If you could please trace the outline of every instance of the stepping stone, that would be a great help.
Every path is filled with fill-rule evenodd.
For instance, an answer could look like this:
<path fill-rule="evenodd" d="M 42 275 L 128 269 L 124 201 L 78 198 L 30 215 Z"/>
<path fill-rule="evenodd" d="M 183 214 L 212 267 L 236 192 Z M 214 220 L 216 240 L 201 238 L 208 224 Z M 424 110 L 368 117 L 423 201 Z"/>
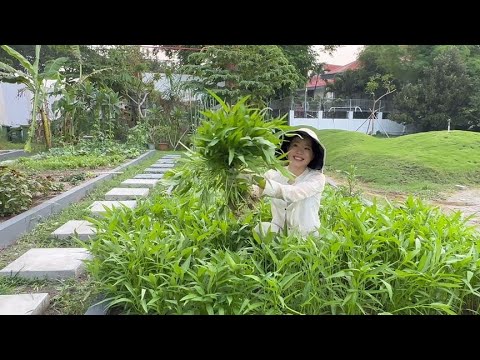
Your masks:
<path fill-rule="evenodd" d="M 0 275 L 5 276 L 17 276 L 23 278 L 34 279 L 38 278 L 47 279 L 61 279 L 77 277 L 84 272 L 85 268 L 83 261 L 93 257 L 86 249 L 80 248 L 34 248 L 25 253 L 0 271 Z"/>
<path fill-rule="evenodd" d="M 181 155 L 177 154 L 171 154 L 167 155 L 165 155 L 161 158 L 181 158 Z"/>
<path fill-rule="evenodd" d="M 32 293 L 30 294 L 2 295 L 0 295 L 0 315 L 42 315 L 45 311 L 49 305 L 49 293 Z"/>
<path fill-rule="evenodd" d="M 107 201 L 120 200 L 133 200 L 144 197 L 143 198 L 148 196 L 149 190 L 148 188 L 113 188 L 105 194 L 105 198 Z"/>
<path fill-rule="evenodd" d="M 93 237 L 96 233 L 96 228 L 89 222 L 85 220 L 71 220 L 66 223 L 60 227 L 55 230 L 51 235 L 58 239 L 67 239 L 72 237 L 76 237 L 81 240 L 84 241 L 88 240 Z"/>
<path fill-rule="evenodd" d="M 150 167 L 152 168 L 147 168 L 143 171 L 146 173 L 159 173 L 163 174 L 170 170 L 170 168 L 154 168 Z"/>
<path fill-rule="evenodd" d="M 152 188 L 158 183 L 158 179 L 150 179 L 139 178 L 135 179 L 129 179 L 122 182 L 121 184 L 123 187 L 138 188 Z"/>
<path fill-rule="evenodd" d="M 127 200 L 125 201 L 95 201 L 90 207 L 91 213 L 94 215 L 103 215 L 107 212 L 106 211 L 104 207 L 111 209 L 117 208 L 121 208 L 122 206 L 123 205 L 131 209 L 135 208 L 137 204 L 136 200 Z"/>
<path fill-rule="evenodd" d="M 135 176 L 134 175 L 134 179 L 161 179 L 163 177 L 163 173 L 160 174 L 156 173 L 152 173 L 148 174 L 139 174 Z"/>
<path fill-rule="evenodd" d="M 177 160 L 178 159 L 171 158 L 169 159 L 161 159 L 156 162 L 156 164 L 175 164 Z"/>
<path fill-rule="evenodd" d="M 159 163 L 155 163 L 149 166 L 152 168 L 169 168 L 169 169 L 174 167 L 175 165 L 176 164 Z"/>

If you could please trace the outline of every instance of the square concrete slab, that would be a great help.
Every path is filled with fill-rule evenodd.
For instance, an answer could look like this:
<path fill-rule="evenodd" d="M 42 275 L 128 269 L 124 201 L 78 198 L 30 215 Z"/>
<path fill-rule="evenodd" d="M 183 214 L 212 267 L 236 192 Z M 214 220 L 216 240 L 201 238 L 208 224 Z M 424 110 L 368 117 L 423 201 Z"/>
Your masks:
<path fill-rule="evenodd" d="M 66 223 L 60 227 L 55 230 L 51 235 L 58 239 L 67 239 L 73 237 L 75 237 L 83 241 L 89 240 L 91 238 L 96 234 L 96 228 L 89 222 L 85 220 L 71 220 Z"/>
<path fill-rule="evenodd" d="M 109 201 L 118 200 L 120 201 L 125 200 L 134 200 L 139 198 L 143 198 L 148 196 L 149 190 L 148 188 L 113 188 L 105 194 L 105 200 Z"/>
<path fill-rule="evenodd" d="M 0 296 L 0 315 L 42 315 L 49 306 L 49 293 L 33 293 L 31 294 L 1 295 Z"/>
<path fill-rule="evenodd" d="M 61 279 L 77 277 L 82 274 L 85 268 L 83 261 L 92 257 L 90 253 L 85 249 L 81 248 L 36 248 L 31 249 L 4 268 L 0 270 L 0 275 L 5 276 L 16 276 L 31 279 L 39 278 L 54 279 Z"/>
<path fill-rule="evenodd" d="M 134 179 L 161 179 L 163 177 L 163 173 L 159 174 L 151 173 L 149 174 L 139 174 L 135 176 L 134 175 Z"/>
<path fill-rule="evenodd" d="M 158 179 L 146 179 L 138 178 L 136 179 L 130 179 L 126 180 L 121 183 L 121 186 L 125 187 L 136 188 L 152 188 L 158 183 Z"/>
<path fill-rule="evenodd" d="M 175 165 L 176 164 L 159 163 L 155 163 L 149 166 L 152 168 L 167 168 L 169 169 L 174 167 Z"/>
<path fill-rule="evenodd" d="M 161 159 L 156 162 L 156 164 L 175 164 L 177 160 L 178 159 L 170 158 L 168 159 Z"/>
<path fill-rule="evenodd" d="M 165 173 L 171 169 L 169 168 L 147 168 L 143 171 L 146 173 L 161 173 L 161 174 Z"/>
<path fill-rule="evenodd" d="M 175 154 L 171 154 L 167 155 L 165 155 L 161 158 L 163 159 L 164 158 L 179 158 L 183 155 Z"/>
<path fill-rule="evenodd" d="M 106 213 L 106 211 L 104 207 L 111 209 L 122 207 L 122 205 L 126 206 L 126 207 L 131 209 L 135 208 L 137 204 L 136 200 L 127 200 L 123 201 L 95 201 L 90 207 L 91 213 L 94 215 L 102 215 Z"/>

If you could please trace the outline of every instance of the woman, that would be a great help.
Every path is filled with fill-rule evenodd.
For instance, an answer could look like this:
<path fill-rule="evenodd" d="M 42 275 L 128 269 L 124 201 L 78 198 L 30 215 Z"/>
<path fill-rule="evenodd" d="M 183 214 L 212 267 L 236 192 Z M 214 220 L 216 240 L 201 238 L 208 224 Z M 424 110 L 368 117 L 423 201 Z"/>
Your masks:
<path fill-rule="evenodd" d="M 279 232 L 287 228 L 288 231 L 297 231 L 303 235 L 311 234 L 318 235 L 318 229 L 320 225 L 319 212 L 321 196 L 325 185 L 325 178 L 323 171 L 326 151 L 314 131 L 307 128 L 301 128 L 294 131 L 292 136 L 285 139 L 281 146 L 282 151 L 287 152 L 288 164 L 287 168 L 295 177 L 291 181 L 276 170 L 270 170 L 265 173 L 264 178 L 256 179 L 259 187 L 259 196 L 271 196 L 272 223 L 263 222 L 256 227 L 256 231 L 262 233 L 269 231 Z"/>

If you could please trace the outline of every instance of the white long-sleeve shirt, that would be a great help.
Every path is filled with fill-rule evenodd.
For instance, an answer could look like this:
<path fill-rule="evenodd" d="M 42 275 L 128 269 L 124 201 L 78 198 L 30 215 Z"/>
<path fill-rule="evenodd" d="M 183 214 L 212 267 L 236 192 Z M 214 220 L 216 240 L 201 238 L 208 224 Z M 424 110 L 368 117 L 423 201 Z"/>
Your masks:
<path fill-rule="evenodd" d="M 266 184 L 264 189 L 262 195 L 271 197 L 272 223 L 283 229 L 286 222 L 288 229 L 297 230 L 304 235 L 317 231 L 320 225 L 319 212 L 321 197 L 325 184 L 325 176 L 321 171 L 308 168 L 299 176 L 295 178 L 293 184 L 288 184 L 288 179 L 276 170 L 272 169 L 265 173 Z"/>

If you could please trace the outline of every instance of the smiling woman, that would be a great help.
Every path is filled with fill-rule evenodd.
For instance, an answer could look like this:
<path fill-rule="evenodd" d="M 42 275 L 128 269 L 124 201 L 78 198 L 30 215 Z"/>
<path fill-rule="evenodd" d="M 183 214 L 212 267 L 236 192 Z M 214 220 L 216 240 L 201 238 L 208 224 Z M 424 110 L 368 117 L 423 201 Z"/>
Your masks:
<path fill-rule="evenodd" d="M 325 149 L 314 132 L 306 128 L 301 128 L 290 134 L 290 139 L 286 137 L 281 146 L 282 152 L 287 152 L 288 164 L 287 168 L 294 176 L 289 179 L 277 170 L 270 170 L 265 173 L 265 180 L 257 181 L 259 194 L 271 198 L 272 223 L 262 222 L 255 230 L 263 236 L 268 232 L 293 231 L 305 235 L 309 234 L 318 235 L 318 229 L 320 225 L 319 212 L 321 197 L 325 184 L 325 177 L 323 173 L 323 168 L 325 160 Z"/>

